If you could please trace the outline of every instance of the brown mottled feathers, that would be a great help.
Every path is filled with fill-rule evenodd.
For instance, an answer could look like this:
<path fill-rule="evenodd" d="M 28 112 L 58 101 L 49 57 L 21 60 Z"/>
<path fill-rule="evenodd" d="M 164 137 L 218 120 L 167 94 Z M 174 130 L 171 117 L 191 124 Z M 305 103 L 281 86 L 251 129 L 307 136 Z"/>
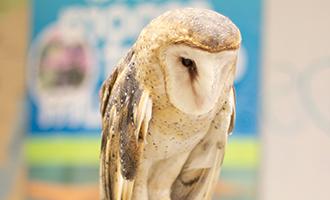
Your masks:
<path fill-rule="evenodd" d="M 236 116 L 236 106 L 235 108 L 236 102 L 236 94 L 234 86 L 232 88 L 232 94 L 234 106 L 232 107 L 232 111 L 230 123 L 228 131 L 228 134 L 232 134 L 235 124 Z"/>
<path fill-rule="evenodd" d="M 151 117 L 151 108 L 152 104 L 147 91 L 143 90 L 135 78 L 136 74 L 135 64 L 133 59 L 134 51 L 130 51 L 124 60 L 122 60 L 108 79 L 104 83 L 102 87 L 101 107 L 102 121 L 101 165 L 100 167 L 101 189 L 101 198 L 109 200 L 129 200 L 131 198 L 136 172 L 142 152 L 149 121 Z"/>
<path fill-rule="evenodd" d="M 200 127 L 199 123 L 191 123 L 192 118 L 179 111 L 171 105 L 165 92 L 165 83 L 164 66 L 159 61 L 160 52 L 170 45 L 181 44 L 213 53 L 229 50 L 236 50 L 240 47 L 241 37 L 239 30 L 228 18 L 210 10 L 186 8 L 167 12 L 154 20 L 142 31 L 138 39 L 125 58 L 121 60 L 111 75 L 104 83 L 102 87 L 101 105 L 102 123 L 102 138 L 100 159 L 101 199 L 106 200 L 131 200 L 138 168 L 141 160 L 146 137 L 152 112 L 152 96 L 155 111 L 153 116 L 159 120 L 167 120 L 171 114 L 182 117 L 189 126 L 183 126 L 179 131 L 188 133 L 195 128 L 199 128 L 207 133 L 205 137 L 193 148 L 173 184 L 170 191 L 172 200 L 191 200 L 210 199 L 212 194 L 211 190 L 214 184 L 221 166 L 224 154 L 224 148 L 228 137 L 227 130 L 231 133 L 235 118 L 233 101 L 219 105 L 224 107 L 200 121 L 208 125 L 209 129 L 205 126 Z M 153 124 L 152 127 L 160 126 L 169 131 L 175 130 L 162 124 Z M 167 116 L 159 114 L 163 108 L 167 109 Z M 197 75 L 194 70 L 190 73 Z"/>
<path fill-rule="evenodd" d="M 137 50 L 141 50 L 146 47 L 151 50 L 161 48 L 171 44 L 183 44 L 210 52 L 218 52 L 226 50 L 233 50 L 239 48 L 241 41 L 241 35 L 239 29 L 234 25 L 230 19 L 216 12 L 204 9 L 187 8 L 183 9 L 171 10 L 156 18 L 141 32 L 136 44 Z M 143 41 L 140 44 L 139 41 Z"/>

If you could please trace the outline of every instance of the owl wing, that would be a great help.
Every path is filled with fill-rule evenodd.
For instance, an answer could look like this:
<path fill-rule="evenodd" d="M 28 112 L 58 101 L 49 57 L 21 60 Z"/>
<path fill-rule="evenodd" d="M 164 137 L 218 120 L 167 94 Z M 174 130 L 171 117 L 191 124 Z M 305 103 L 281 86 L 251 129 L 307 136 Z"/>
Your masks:
<path fill-rule="evenodd" d="M 100 160 L 100 183 L 101 199 L 108 200 L 131 200 L 133 187 L 138 165 L 142 156 L 143 149 L 150 119 L 152 111 L 152 103 L 148 92 L 141 87 L 135 76 L 136 71 L 134 63 L 132 59 L 134 52 L 131 51 L 127 56 L 104 83 L 101 90 L 102 138 Z"/>
<path fill-rule="evenodd" d="M 223 161 L 228 134 L 231 132 L 234 125 L 235 109 L 235 99 L 234 90 L 232 89 L 228 100 L 220 110 L 213 121 L 207 134 L 203 139 L 193 150 L 189 156 L 177 178 L 171 188 L 171 199 L 176 200 L 208 200 L 212 198 L 212 191 L 217 180 L 220 169 Z"/>

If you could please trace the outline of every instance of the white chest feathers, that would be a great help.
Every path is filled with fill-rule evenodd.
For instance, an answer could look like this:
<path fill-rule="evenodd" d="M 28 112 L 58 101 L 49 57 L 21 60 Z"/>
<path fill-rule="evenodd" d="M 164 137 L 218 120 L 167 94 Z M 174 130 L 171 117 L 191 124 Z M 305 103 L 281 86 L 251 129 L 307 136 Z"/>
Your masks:
<path fill-rule="evenodd" d="M 200 141 L 205 135 L 207 131 L 203 131 L 196 133 L 193 134 L 188 137 L 179 137 L 174 135 L 170 135 L 162 133 L 160 133 L 157 129 L 153 129 L 152 134 L 147 137 L 148 144 L 146 146 L 144 154 L 146 158 L 154 160 L 158 160 L 170 158 L 171 157 L 182 153 L 191 151 Z"/>

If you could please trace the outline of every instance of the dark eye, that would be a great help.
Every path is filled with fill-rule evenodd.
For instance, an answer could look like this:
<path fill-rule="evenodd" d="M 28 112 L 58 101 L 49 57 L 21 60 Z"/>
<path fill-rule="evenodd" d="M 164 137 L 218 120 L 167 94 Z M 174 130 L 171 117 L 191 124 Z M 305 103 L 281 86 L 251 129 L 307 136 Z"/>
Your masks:
<path fill-rule="evenodd" d="M 195 80 L 198 75 L 196 63 L 192 60 L 187 58 L 181 57 L 181 62 L 184 67 L 186 67 L 189 73 L 191 80 Z"/>
<path fill-rule="evenodd" d="M 195 62 L 192 60 L 187 58 L 181 57 L 181 61 L 182 65 L 188 68 L 195 68 L 196 66 Z"/>

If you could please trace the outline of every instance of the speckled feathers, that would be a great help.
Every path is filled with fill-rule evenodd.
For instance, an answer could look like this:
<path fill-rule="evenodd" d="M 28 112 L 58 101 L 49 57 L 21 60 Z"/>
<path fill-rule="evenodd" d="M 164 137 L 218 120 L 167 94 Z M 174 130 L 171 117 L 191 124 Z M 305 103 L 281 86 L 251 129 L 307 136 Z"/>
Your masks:
<path fill-rule="evenodd" d="M 141 33 L 136 44 L 137 51 L 146 47 L 152 50 L 176 43 L 182 43 L 211 52 L 219 52 L 225 50 L 231 50 L 239 48 L 241 40 L 240 31 L 230 19 L 216 12 L 205 9 L 187 8 L 183 9 L 173 10 L 165 13 L 152 21 Z"/>
<path fill-rule="evenodd" d="M 148 200 L 161 199 L 160 195 L 166 197 L 162 199 L 182 200 L 191 199 L 194 195 L 198 199 L 208 199 L 211 195 L 211 189 L 222 162 L 228 131 L 233 127 L 234 105 L 232 84 L 232 78 L 219 93 L 220 97 L 216 97 L 216 106 L 206 113 L 198 115 L 193 115 L 183 112 L 171 103 L 166 86 L 169 75 L 165 68 L 164 58 L 164 49 L 172 45 L 181 44 L 210 53 L 236 50 L 240 47 L 241 37 L 239 30 L 228 18 L 210 10 L 190 8 L 168 11 L 152 21 L 141 33 L 136 42 L 124 58 L 120 60 L 112 73 L 104 83 L 101 92 L 102 136 L 100 161 L 100 179 L 101 199 L 108 200 Z M 236 59 L 227 65 L 234 68 Z M 233 77 L 234 72 L 230 70 Z"/>

